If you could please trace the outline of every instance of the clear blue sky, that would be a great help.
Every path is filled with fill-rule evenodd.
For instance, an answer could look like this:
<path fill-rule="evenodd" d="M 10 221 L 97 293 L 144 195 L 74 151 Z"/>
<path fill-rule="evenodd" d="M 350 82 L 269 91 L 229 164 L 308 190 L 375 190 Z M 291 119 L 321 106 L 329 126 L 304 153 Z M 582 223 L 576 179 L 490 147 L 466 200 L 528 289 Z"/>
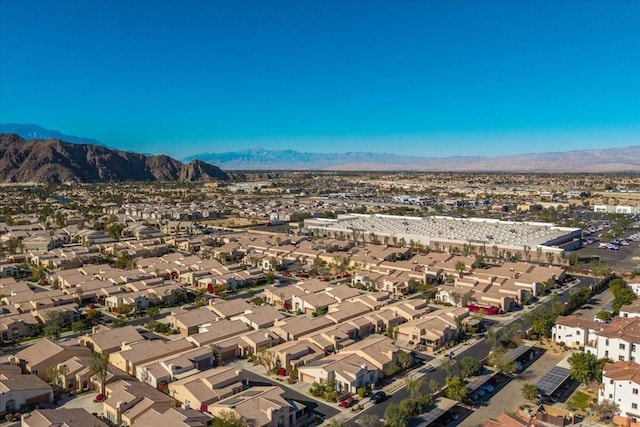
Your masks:
<path fill-rule="evenodd" d="M 0 0 L 0 122 L 35 123 L 64 133 L 94 138 L 114 147 L 150 153 L 162 152 L 181 158 L 192 153 L 230 151 L 253 147 L 323 152 L 366 151 L 438 156 L 455 155 L 490 155 L 640 145 L 640 1 L 631 1 L 349 1 L 186 1 L 138 0 L 132 1 Z"/>

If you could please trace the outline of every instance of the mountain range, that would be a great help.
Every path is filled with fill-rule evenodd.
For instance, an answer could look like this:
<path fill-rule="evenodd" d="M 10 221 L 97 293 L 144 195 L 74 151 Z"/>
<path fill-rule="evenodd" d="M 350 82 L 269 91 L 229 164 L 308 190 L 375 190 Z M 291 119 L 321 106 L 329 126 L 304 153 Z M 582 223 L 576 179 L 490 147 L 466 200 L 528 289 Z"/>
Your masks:
<path fill-rule="evenodd" d="M 36 124 L 6 123 L 4 124 L 0 124 L 0 133 L 7 134 L 16 134 L 27 140 L 40 139 L 38 140 L 57 139 L 72 143 L 81 144 L 87 144 L 103 146 L 108 146 L 94 139 L 64 134 L 58 131 L 46 129 Z"/>
<path fill-rule="evenodd" d="M 85 183 L 137 181 L 178 182 L 209 182 L 230 179 L 229 175 L 217 167 L 196 159 L 186 164 L 164 155 L 150 156 L 123 151 L 113 150 L 102 146 L 87 144 L 73 144 L 57 139 L 36 139 L 28 141 L 15 134 L 0 134 L 0 183 L 36 183 L 57 184 L 70 182 Z"/>
<path fill-rule="evenodd" d="M 315 170 L 360 171 L 366 170 L 389 171 L 433 171 L 486 172 L 498 171 L 505 172 L 640 172 L 640 145 L 631 147 L 581 150 L 547 153 L 536 153 L 489 157 L 467 156 L 445 157 L 429 157 L 407 156 L 389 153 L 352 152 L 342 153 L 314 153 L 285 150 L 274 151 L 258 148 L 234 152 L 216 153 L 203 153 L 187 157 L 185 161 L 198 159 L 220 167 L 226 170 Z"/>
<path fill-rule="evenodd" d="M 485 157 L 478 156 L 426 157 L 404 155 L 389 153 L 356 152 L 334 153 L 324 153 L 304 152 L 293 150 L 269 150 L 261 148 L 219 153 L 201 153 L 187 157 L 182 161 L 189 163 L 198 160 L 196 170 L 180 176 L 177 165 L 169 166 L 169 163 L 177 161 L 166 156 L 145 156 L 128 152 L 126 158 L 131 159 L 141 156 L 147 159 L 170 159 L 166 165 L 169 169 L 166 176 L 160 171 L 151 172 L 151 175 L 129 172 L 130 176 L 144 176 L 146 180 L 152 179 L 169 180 L 200 179 L 197 173 L 209 174 L 204 170 L 206 163 L 227 170 L 324 170 L 347 171 L 425 171 L 484 172 L 580 172 L 590 173 L 605 172 L 640 172 L 640 145 L 629 147 L 566 151 Z M 58 140 L 83 145 L 98 146 L 109 149 L 106 145 L 93 139 L 68 135 L 33 124 L 6 123 L 0 125 L 1 133 L 16 133 L 25 140 Z M 119 180 L 122 172 L 112 172 L 108 179 Z M 87 176 L 83 179 L 100 179 L 100 176 Z M 0 180 L 6 179 L 6 171 L 0 176 Z M 114 153 L 127 153 L 123 151 L 111 149 Z M 82 177 L 74 172 L 68 176 Z M 0 158 L 0 164 L 6 163 L 4 158 Z"/>

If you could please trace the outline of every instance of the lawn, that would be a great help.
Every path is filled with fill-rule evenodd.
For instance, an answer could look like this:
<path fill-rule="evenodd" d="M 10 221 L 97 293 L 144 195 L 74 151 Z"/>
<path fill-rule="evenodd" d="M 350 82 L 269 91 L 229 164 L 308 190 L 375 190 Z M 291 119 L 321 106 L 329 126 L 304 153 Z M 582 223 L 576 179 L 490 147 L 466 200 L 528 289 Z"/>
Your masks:
<path fill-rule="evenodd" d="M 592 397 L 588 394 L 580 391 L 573 394 L 569 402 L 572 407 L 584 409 L 588 408 Z"/>

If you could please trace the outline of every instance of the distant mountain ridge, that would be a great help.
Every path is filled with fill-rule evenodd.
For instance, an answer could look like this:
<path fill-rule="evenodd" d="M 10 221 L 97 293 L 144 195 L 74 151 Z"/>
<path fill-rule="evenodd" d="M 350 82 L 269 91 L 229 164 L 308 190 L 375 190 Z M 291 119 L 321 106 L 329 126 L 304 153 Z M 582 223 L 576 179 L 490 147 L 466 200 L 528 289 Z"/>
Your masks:
<path fill-rule="evenodd" d="M 55 130 L 46 129 L 43 127 L 36 124 L 6 123 L 0 125 L 0 133 L 5 134 L 16 134 L 27 140 L 39 139 L 37 140 L 57 139 L 76 144 L 87 144 L 103 146 L 107 147 L 107 145 L 94 139 L 70 135 L 67 135 Z"/>
<path fill-rule="evenodd" d="M 111 149 L 101 146 L 86 144 L 71 144 L 58 139 L 36 140 L 27 140 L 15 134 L 0 134 L 0 183 L 36 183 L 57 184 L 69 182 L 87 183 L 108 182 L 143 181 L 174 182 L 208 182 L 228 180 L 229 175 L 216 166 L 197 160 L 184 164 L 165 155 L 151 156 Z"/>
<path fill-rule="evenodd" d="M 490 157 L 468 156 L 444 157 L 429 157 L 409 156 L 387 153 L 353 152 L 341 153 L 314 153 L 285 150 L 274 151 L 258 148 L 233 152 L 196 154 L 183 159 L 187 161 L 198 159 L 228 170 L 323 170 L 364 171 L 368 170 L 391 171 L 451 171 L 488 172 L 492 171 L 515 172 L 583 172 L 587 173 L 606 172 L 640 172 L 640 145 L 631 147 L 579 150 L 561 152 L 524 154 Z"/>

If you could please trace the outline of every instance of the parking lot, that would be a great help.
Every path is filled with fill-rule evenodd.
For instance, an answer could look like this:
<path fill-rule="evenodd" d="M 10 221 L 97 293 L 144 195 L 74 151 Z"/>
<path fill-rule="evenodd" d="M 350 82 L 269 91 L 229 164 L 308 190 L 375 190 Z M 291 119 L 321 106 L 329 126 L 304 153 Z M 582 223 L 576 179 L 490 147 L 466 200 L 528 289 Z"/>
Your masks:
<path fill-rule="evenodd" d="M 519 405 L 524 402 L 522 395 L 522 388 L 525 383 L 531 383 L 535 384 L 543 375 L 549 371 L 557 364 L 560 359 L 559 357 L 544 352 L 539 358 L 533 361 L 534 362 L 515 378 L 510 381 L 506 381 L 498 386 L 489 400 L 481 400 L 476 403 L 477 408 L 465 419 L 458 425 L 471 426 L 482 426 L 485 420 L 489 418 L 494 418 L 503 412 L 511 413 L 517 411 Z"/>
<path fill-rule="evenodd" d="M 585 258 L 597 256 L 604 263 L 615 271 L 626 272 L 631 271 L 636 269 L 640 269 L 640 243 L 637 241 L 632 241 L 626 246 L 620 246 L 619 250 L 611 250 L 599 247 L 599 243 L 595 242 L 574 252 L 581 258 Z"/>

